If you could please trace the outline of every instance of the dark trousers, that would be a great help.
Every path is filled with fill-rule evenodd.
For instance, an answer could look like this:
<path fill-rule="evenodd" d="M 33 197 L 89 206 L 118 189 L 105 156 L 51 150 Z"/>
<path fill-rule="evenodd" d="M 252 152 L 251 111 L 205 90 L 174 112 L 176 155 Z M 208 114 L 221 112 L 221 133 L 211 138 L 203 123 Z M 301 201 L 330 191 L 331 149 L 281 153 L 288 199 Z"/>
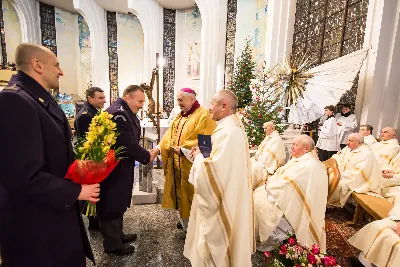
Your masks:
<path fill-rule="evenodd" d="M 100 231 L 103 237 L 103 245 L 104 251 L 109 251 L 117 249 L 123 244 L 121 239 L 124 234 L 123 231 L 123 217 L 119 217 L 119 218 L 112 220 L 104 221 L 100 220 L 99 223 Z"/>
<path fill-rule="evenodd" d="M 329 159 L 330 158 L 335 154 L 338 152 L 336 151 L 328 151 L 320 149 L 318 149 L 318 157 L 320 161 L 324 161 Z"/>

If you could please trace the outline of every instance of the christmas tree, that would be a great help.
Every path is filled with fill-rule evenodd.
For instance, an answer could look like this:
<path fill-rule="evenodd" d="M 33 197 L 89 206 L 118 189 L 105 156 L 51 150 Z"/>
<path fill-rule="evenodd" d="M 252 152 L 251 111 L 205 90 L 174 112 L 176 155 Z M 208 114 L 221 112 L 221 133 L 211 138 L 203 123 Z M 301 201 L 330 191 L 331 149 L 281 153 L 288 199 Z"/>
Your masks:
<path fill-rule="evenodd" d="M 283 108 L 281 104 L 279 98 L 271 96 L 269 89 L 270 84 L 267 80 L 268 77 L 264 76 L 262 80 L 252 83 L 251 87 L 252 97 L 251 102 L 242 112 L 242 118 L 248 138 L 250 147 L 259 146 L 265 137 L 265 133 L 263 127 L 263 123 L 270 121 L 274 122 L 275 124 L 279 124 L 283 117 Z M 280 132 L 284 131 L 282 128 L 277 126 L 276 129 Z"/>
<path fill-rule="evenodd" d="M 246 43 L 241 55 L 237 58 L 237 62 L 235 68 L 233 80 L 230 85 L 229 83 L 228 89 L 234 92 L 238 98 L 238 107 L 243 108 L 250 104 L 252 100 L 252 93 L 250 89 L 251 79 L 255 78 L 254 72 L 256 64 L 252 57 L 252 49 L 250 45 L 250 40 L 246 39 Z"/>

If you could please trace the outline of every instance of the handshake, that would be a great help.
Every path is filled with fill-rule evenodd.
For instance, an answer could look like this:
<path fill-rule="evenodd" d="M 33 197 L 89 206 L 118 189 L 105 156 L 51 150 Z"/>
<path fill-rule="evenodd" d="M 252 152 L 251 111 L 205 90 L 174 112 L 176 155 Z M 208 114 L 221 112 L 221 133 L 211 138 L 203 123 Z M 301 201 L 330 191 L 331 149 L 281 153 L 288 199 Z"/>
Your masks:
<path fill-rule="evenodd" d="M 155 160 L 157 156 L 160 152 L 158 148 L 153 148 L 155 149 L 148 150 L 150 154 L 150 161 L 149 163 L 155 162 L 153 161 Z"/>

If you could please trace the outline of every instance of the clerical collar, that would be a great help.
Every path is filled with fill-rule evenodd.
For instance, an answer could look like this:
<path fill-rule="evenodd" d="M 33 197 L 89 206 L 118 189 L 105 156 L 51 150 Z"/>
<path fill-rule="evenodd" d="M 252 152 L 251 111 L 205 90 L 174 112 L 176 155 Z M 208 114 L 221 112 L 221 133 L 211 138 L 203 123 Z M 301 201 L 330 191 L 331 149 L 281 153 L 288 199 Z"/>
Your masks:
<path fill-rule="evenodd" d="M 332 114 L 328 116 L 327 119 L 331 118 L 335 118 L 336 117 Z"/>
<path fill-rule="evenodd" d="M 341 112 L 341 116 L 343 117 L 347 117 L 351 115 L 352 114 L 351 110 L 350 112 L 346 113 Z"/>
<path fill-rule="evenodd" d="M 200 105 L 198 101 L 196 100 L 194 104 L 190 107 L 188 111 L 185 114 L 182 110 L 181 112 L 181 116 L 183 117 L 186 117 L 190 115 L 196 110 L 200 107 Z"/>

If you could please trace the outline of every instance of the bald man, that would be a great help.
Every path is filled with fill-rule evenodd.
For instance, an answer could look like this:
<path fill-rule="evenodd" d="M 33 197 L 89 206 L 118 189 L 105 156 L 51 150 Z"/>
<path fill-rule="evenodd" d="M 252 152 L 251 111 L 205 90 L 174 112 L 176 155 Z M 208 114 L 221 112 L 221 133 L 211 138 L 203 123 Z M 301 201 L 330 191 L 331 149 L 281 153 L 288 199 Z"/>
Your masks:
<path fill-rule="evenodd" d="M 337 161 L 338 167 L 341 175 L 339 183 L 328 200 L 328 205 L 339 207 L 343 207 L 348 200 L 352 192 L 374 194 L 379 196 L 382 188 L 382 177 L 379 164 L 376 158 L 367 145 L 364 144 L 364 136 L 359 133 L 353 133 L 348 136 L 346 147 L 332 157 Z"/>
<path fill-rule="evenodd" d="M 291 150 L 292 152 L 292 159 L 283 166 L 278 169 L 273 176 L 269 177 L 265 187 L 260 187 L 254 191 L 254 202 L 255 224 L 256 237 L 258 241 L 257 246 L 257 250 L 266 251 L 271 251 L 282 241 L 286 239 L 288 232 L 294 233 L 301 244 L 318 244 L 324 251 L 326 246 L 325 239 L 324 222 L 328 191 L 328 179 L 326 169 L 313 152 L 315 145 L 313 140 L 308 135 L 302 135 L 296 137 L 293 141 Z"/>
<path fill-rule="evenodd" d="M 225 266 L 251 266 L 251 255 L 254 251 L 252 203 L 252 191 L 251 170 L 247 137 L 239 116 L 236 114 L 237 102 L 236 96 L 230 90 L 220 90 L 212 98 L 210 108 L 211 118 L 219 123 L 212 136 L 212 150 L 210 158 L 204 158 L 197 146 L 191 152 L 191 156 L 194 160 L 193 166 L 191 170 L 189 180 L 194 186 L 195 191 L 184 250 L 184 256 L 190 260 L 193 267 L 216 266 L 220 267 Z"/>
<path fill-rule="evenodd" d="M 374 154 L 378 161 L 382 170 L 387 169 L 388 165 L 389 165 L 391 160 L 400 152 L 400 148 L 397 138 L 396 140 L 397 133 L 396 129 L 390 127 L 386 127 L 381 130 L 381 141 L 370 146 L 371 150 Z"/>
<path fill-rule="evenodd" d="M 33 44 L 20 44 L 16 51 L 17 74 L 12 76 L 8 86 L 0 94 L 0 124 L 4 128 L 0 133 L 0 171 L 0 232 L 1 254 L 4 266 L 40 266 L 81 267 L 86 266 L 85 255 L 94 262 L 93 256 L 80 214 L 77 200 L 88 200 L 94 203 L 98 201 L 99 185 L 78 185 L 64 178 L 68 168 L 75 158 L 71 144 L 71 131 L 66 117 L 49 92 L 50 89 L 59 89 L 59 79 L 63 74 L 56 57 L 49 49 Z"/>
<path fill-rule="evenodd" d="M 271 121 L 264 123 L 263 127 L 266 136 L 260 145 L 255 155 L 251 160 L 252 166 L 252 173 L 253 187 L 254 189 L 264 184 L 267 179 L 271 175 L 281 166 L 285 163 L 286 159 L 286 155 L 285 146 L 283 141 L 279 134 L 275 129 L 275 124 Z"/>

